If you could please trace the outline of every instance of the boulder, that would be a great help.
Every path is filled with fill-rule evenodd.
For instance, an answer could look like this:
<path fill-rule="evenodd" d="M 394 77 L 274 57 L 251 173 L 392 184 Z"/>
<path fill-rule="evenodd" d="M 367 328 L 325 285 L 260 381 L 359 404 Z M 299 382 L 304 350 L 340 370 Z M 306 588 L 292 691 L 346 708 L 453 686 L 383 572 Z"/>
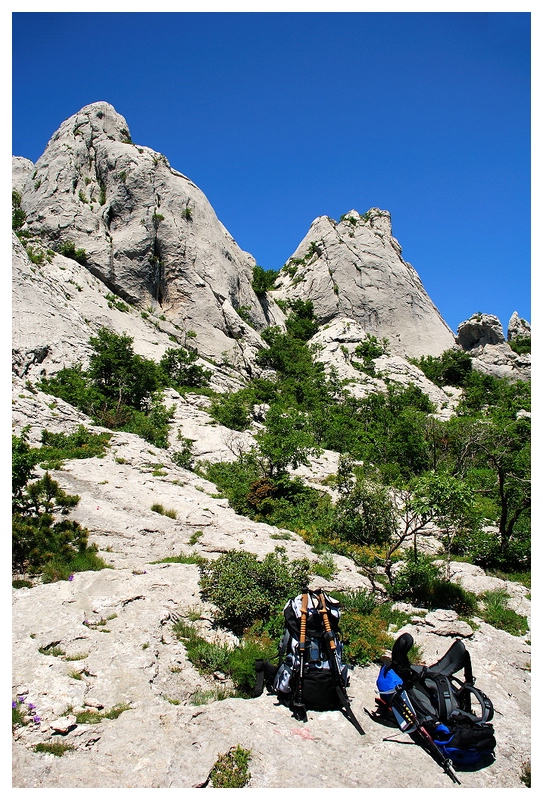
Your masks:
<path fill-rule="evenodd" d="M 493 345 L 503 343 L 505 339 L 500 321 L 497 317 L 493 315 L 476 313 L 459 325 L 457 335 L 457 344 L 464 350 L 470 352 L 478 348 L 481 348 L 488 344 Z"/>

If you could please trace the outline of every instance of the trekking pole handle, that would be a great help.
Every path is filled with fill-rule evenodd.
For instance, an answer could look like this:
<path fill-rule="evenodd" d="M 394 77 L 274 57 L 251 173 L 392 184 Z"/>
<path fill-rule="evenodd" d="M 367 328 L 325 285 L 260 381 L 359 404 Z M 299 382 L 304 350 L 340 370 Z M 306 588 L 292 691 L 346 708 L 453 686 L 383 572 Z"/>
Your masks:
<path fill-rule="evenodd" d="M 301 617 L 300 624 L 300 634 L 299 649 L 302 654 L 305 651 L 306 643 L 307 610 L 308 606 L 308 594 L 304 593 L 302 596 Z"/>
<path fill-rule="evenodd" d="M 326 608 L 325 600 L 323 591 L 319 596 L 320 603 L 319 606 L 319 610 L 322 616 L 326 637 L 329 643 L 331 649 L 334 653 L 336 649 L 336 645 L 333 633 L 331 627 L 328 615 Z"/>

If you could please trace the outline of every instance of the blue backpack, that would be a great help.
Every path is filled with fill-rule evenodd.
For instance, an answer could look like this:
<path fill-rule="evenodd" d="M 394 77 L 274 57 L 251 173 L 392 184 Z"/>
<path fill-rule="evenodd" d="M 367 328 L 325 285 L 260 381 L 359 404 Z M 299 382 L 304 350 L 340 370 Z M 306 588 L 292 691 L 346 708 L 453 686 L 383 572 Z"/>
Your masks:
<path fill-rule="evenodd" d="M 407 654 L 413 645 L 413 637 L 405 632 L 395 641 L 391 659 L 384 662 L 376 682 L 379 695 L 376 701 L 377 709 L 371 716 L 378 721 L 397 725 L 401 731 L 412 736 L 453 776 L 445 765 L 465 766 L 486 765 L 493 760 L 496 743 L 493 726 L 489 723 L 493 716 L 493 705 L 487 695 L 475 687 L 470 656 L 462 640 L 457 640 L 439 661 L 429 667 L 410 664 Z M 463 682 L 455 675 L 462 670 L 464 674 Z"/>

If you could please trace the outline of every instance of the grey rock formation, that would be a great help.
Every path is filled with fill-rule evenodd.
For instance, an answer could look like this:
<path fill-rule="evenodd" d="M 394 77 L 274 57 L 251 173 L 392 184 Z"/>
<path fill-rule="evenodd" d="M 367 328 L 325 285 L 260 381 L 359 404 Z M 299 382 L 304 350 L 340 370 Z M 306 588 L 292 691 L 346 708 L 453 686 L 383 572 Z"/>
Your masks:
<path fill-rule="evenodd" d="M 401 257 L 401 246 L 392 235 L 389 212 L 373 208 L 362 216 L 354 210 L 347 214 L 337 223 L 328 217 L 317 218 L 294 253 L 280 272 L 280 286 L 274 296 L 282 298 L 299 298 L 313 301 L 316 316 L 322 324 L 343 317 L 352 318 L 369 334 L 389 339 L 392 354 L 403 356 L 439 355 L 454 344 L 454 336 L 427 294 L 415 269 Z"/>
<path fill-rule="evenodd" d="M 12 162 L 12 188 L 21 194 L 23 193 L 25 186 L 29 181 L 34 172 L 35 168 L 32 161 L 23 157 L 13 157 Z"/>
<path fill-rule="evenodd" d="M 477 313 L 459 325 L 456 340 L 457 344 L 471 356 L 475 370 L 500 378 L 528 380 L 531 373 L 531 354 L 519 355 L 514 352 L 506 341 L 500 321 L 496 316 L 487 314 Z"/>
<path fill-rule="evenodd" d="M 505 339 L 500 321 L 497 317 L 493 315 L 477 313 L 473 315 L 467 320 L 461 323 L 458 328 L 457 339 L 457 343 L 464 350 L 469 352 L 478 350 L 486 345 L 495 345 L 503 343 Z"/>
<path fill-rule="evenodd" d="M 413 384 L 421 389 L 436 406 L 436 412 L 439 417 L 445 419 L 451 417 L 459 397 L 459 391 L 453 387 L 440 388 L 427 378 L 421 370 L 401 356 L 386 353 L 374 359 L 373 363 L 374 375 L 364 371 L 363 360 L 356 355 L 356 347 L 367 339 L 367 334 L 361 325 L 353 319 L 341 318 L 323 326 L 310 340 L 310 344 L 315 347 L 315 358 L 326 365 L 328 373 L 333 370 L 340 380 L 347 381 L 344 389 L 354 396 L 361 398 L 375 392 L 386 392 L 385 378 L 402 386 Z"/>
<path fill-rule="evenodd" d="M 30 232 L 54 250 L 69 241 L 85 251 L 87 269 L 122 298 L 142 309 L 156 310 L 184 331 L 196 331 L 200 353 L 217 358 L 225 351 L 239 352 L 246 360 L 260 343 L 256 331 L 284 318 L 272 300 L 266 304 L 266 313 L 251 287 L 254 258 L 241 250 L 217 218 L 206 197 L 190 179 L 171 167 L 165 156 L 132 143 L 126 120 L 109 103 L 99 102 L 87 106 L 64 122 L 53 136 L 35 166 L 34 180 L 24 182 L 22 202 Z M 252 324 L 245 323 L 234 310 L 242 308 Z M 17 163 L 17 178 L 26 173 L 27 165 Z"/>
<path fill-rule="evenodd" d="M 508 342 L 516 338 L 530 336 L 531 334 L 531 327 L 528 321 L 519 317 L 518 313 L 515 311 L 511 317 L 508 324 L 507 340 Z"/>

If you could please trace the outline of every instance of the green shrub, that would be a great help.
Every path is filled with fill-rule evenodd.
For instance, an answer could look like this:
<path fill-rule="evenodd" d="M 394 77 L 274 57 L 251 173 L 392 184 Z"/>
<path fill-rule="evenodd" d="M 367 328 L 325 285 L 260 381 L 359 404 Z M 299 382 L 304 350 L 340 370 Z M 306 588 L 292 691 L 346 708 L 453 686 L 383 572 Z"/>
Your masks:
<path fill-rule="evenodd" d="M 222 494 L 227 497 L 230 505 L 237 514 L 254 514 L 255 508 L 249 504 L 248 499 L 252 486 L 260 477 L 258 466 L 254 459 L 245 457 L 234 462 L 218 462 L 205 465 L 205 477 L 210 481 L 216 484 Z"/>
<path fill-rule="evenodd" d="M 334 528 L 336 533 L 339 537 L 355 544 L 364 545 L 383 544 L 389 541 L 396 528 L 396 522 L 397 514 L 388 489 L 383 485 L 360 478 L 349 491 L 344 491 L 337 503 L 335 510 Z"/>
<path fill-rule="evenodd" d="M 432 557 L 420 554 L 415 558 L 413 550 L 407 550 L 406 555 L 406 560 L 395 574 L 390 593 L 394 599 L 403 600 L 431 608 L 453 609 L 460 614 L 469 614 L 477 609 L 477 602 L 474 594 L 465 590 L 460 586 L 442 578 L 442 566 L 433 563 Z"/>
<path fill-rule="evenodd" d="M 267 292 L 272 290 L 278 275 L 278 271 L 270 270 L 265 270 L 258 265 L 253 268 L 253 275 L 252 286 L 253 290 L 257 296 L 264 296 Z"/>
<path fill-rule="evenodd" d="M 371 369 L 373 366 L 371 362 L 375 359 L 387 353 L 389 342 L 386 338 L 381 341 L 373 335 L 368 335 L 366 339 L 356 346 L 354 353 L 356 357 L 362 359 L 365 369 Z"/>
<path fill-rule="evenodd" d="M 462 615 L 471 614 L 477 610 L 477 600 L 474 594 L 464 589 L 459 585 L 446 580 L 437 580 L 431 585 L 431 589 L 428 601 L 432 608 L 451 609 Z"/>
<path fill-rule="evenodd" d="M 433 585 L 440 579 L 442 570 L 440 566 L 435 564 L 432 558 L 419 553 L 416 558 L 412 549 L 405 552 L 405 561 L 395 573 L 393 583 L 390 589 L 390 594 L 393 599 L 406 601 L 414 603 L 429 604 Z"/>
<path fill-rule="evenodd" d="M 41 436 L 42 447 L 35 454 L 36 461 L 45 469 L 60 469 L 64 460 L 82 458 L 103 457 L 112 435 L 108 433 L 98 433 L 94 434 L 82 425 L 79 425 L 76 431 L 70 434 L 54 433 L 43 429 Z"/>
<path fill-rule="evenodd" d="M 111 293 L 108 293 L 104 296 L 108 303 L 108 308 L 115 308 L 120 311 L 126 313 L 130 311 L 130 306 L 128 305 L 115 295 Z"/>
<path fill-rule="evenodd" d="M 346 609 L 341 618 L 340 627 L 345 648 L 344 658 L 349 664 L 362 666 L 378 660 L 382 656 L 384 651 L 392 646 L 392 638 L 387 632 L 387 622 L 378 613 L 377 608 L 368 615 L 352 610 Z"/>
<path fill-rule="evenodd" d="M 210 415 L 221 424 L 232 430 L 243 431 L 250 427 L 252 421 L 251 412 L 251 403 L 246 390 L 239 390 L 239 391 L 225 393 L 214 399 L 209 409 Z"/>
<path fill-rule="evenodd" d="M 173 452 L 171 456 L 174 463 L 178 466 L 188 470 L 192 470 L 194 465 L 194 457 L 193 450 L 194 440 L 189 439 L 178 434 L 178 441 L 180 441 L 182 446 L 180 450 Z"/>
<path fill-rule="evenodd" d="M 64 514 L 79 502 L 79 497 L 67 495 L 51 477 L 48 472 L 38 480 L 20 485 L 22 478 L 20 464 L 17 464 L 12 497 L 12 568 L 19 572 L 44 572 L 44 580 L 56 580 L 69 577 L 72 572 L 84 569 L 101 569 L 107 566 L 96 554 L 96 546 L 88 546 L 88 531 L 75 521 L 65 518 L 55 522 L 54 512 Z M 27 472 L 27 481 L 30 476 Z"/>
<path fill-rule="evenodd" d="M 345 611 L 353 611 L 365 615 L 370 615 L 377 606 L 375 594 L 365 589 L 357 589 L 344 592 L 334 592 L 334 597 L 339 601 L 341 608 Z"/>
<path fill-rule="evenodd" d="M 209 385 L 209 380 L 212 373 L 195 363 L 199 357 L 196 351 L 189 351 L 181 347 L 179 348 L 168 348 L 160 360 L 159 366 L 165 376 L 164 384 L 180 390 L 185 387 L 197 388 Z"/>
<path fill-rule="evenodd" d="M 509 341 L 508 343 L 513 351 L 520 355 L 526 354 L 531 352 L 531 335 L 526 335 L 524 336 L 519 336 Z"/>
<path fill-rule="evenodd" d="M 67 752 L 75 749 L 73 745 L 61 742 L 41 742 L 34 745 L 34 752 L 38 752 L 50 754 L 59 757 L 63 756 Z"/>
<path fill-rule="evenodd" d="M 137 434 L 155 446 L 161 448 L 167 448 L 169 443 L 169 422 L 173 415 L 174 408 L 164 406 L 157 396 L 151 403 L 149 408 L 146 412 L 135 410 L 131 410 L 128 416 L 128 420 L 119 426 L 121 430 Z"/>
<path fill-rule="evenodd" d="M 276 611 L 282 608 L 289 598 L 298 594 L 307 583 L 311 564 L 307 559 L 288 561 L 283 548 L 277 547 L 273 553 L 268 553 L 262 561 L 258 561 L 254 554 L 241 550 L 233 550 L 221 555 L 218 559 L 206 563 L 200 567 L 201 576 L 200 581 L 202 597 L 217 606 L 217 621 L 239 634 L 258 619 L 266 620 Z"/>
<path fill-rule="evenodd" d="M 414 364 L 419 367 L 430 380 L 439 386 L 447 385 L 460 387 L 465 385 L 472 370 L 472 360 L 468 353 L 458 349 L 450 349 L 442 353 L 440 357 L 428 356 L 424 356 L 419 359 L 410 359 Z"/>
<path fill-rule="evenodd" d="M 25 249 L 30 261 L 34 264 L 38 265 L 42 265 L 46 259 L 46 255 L 44 251 L 39 248 L 34 247 L 30 244 L 26 244 Z"/>
<path fill-rule="evenodd" d="M 242 788 L 247 784 L 251 777 L 248 767 L 251 751 L 241 748 L 239 744 L 235 748 L 230 749 L 225 755 L 220 753 L 210 773 L 210 777 L 213 788 Z"/>
<path fill-rule="evenodd" d="M 26 221 L 26 215 L 21 206 L 21 194 L 15 190 L 12 190 L 12 229 L 15 231 L 19 231 Z"/>
<path fill-rule="evenodd" d="M 324 553 L 319 556 L 318 560 L 313 562 L 311 569 L 313 574 L 323 578 L 328 581 L 332 580 L 338 570 L 333 556 L 329 553 Z"/>
<path fill-rule="evenodd" d="M 82 248 L 76 248 L 74 242 L 70 241 L 66 241 L 58 246 L 58 252 L 66 257 L 74 260 L 84 266 L 87 264 L 87 260 L 86 251 Z"/>
<path fill-rule="evenodd" d="M 521 636 L 525 635 L 528 629 L 527 618 L 518 614 L 508 607 L 507 603 L 509 596 L 506 591 L 502 589 L 492 591 L 488 591 L 483 594 L 482 599 L 484 606 L 482 613 L 484 620 L 492 626 L 505 631 L 515 636 Z"/>

